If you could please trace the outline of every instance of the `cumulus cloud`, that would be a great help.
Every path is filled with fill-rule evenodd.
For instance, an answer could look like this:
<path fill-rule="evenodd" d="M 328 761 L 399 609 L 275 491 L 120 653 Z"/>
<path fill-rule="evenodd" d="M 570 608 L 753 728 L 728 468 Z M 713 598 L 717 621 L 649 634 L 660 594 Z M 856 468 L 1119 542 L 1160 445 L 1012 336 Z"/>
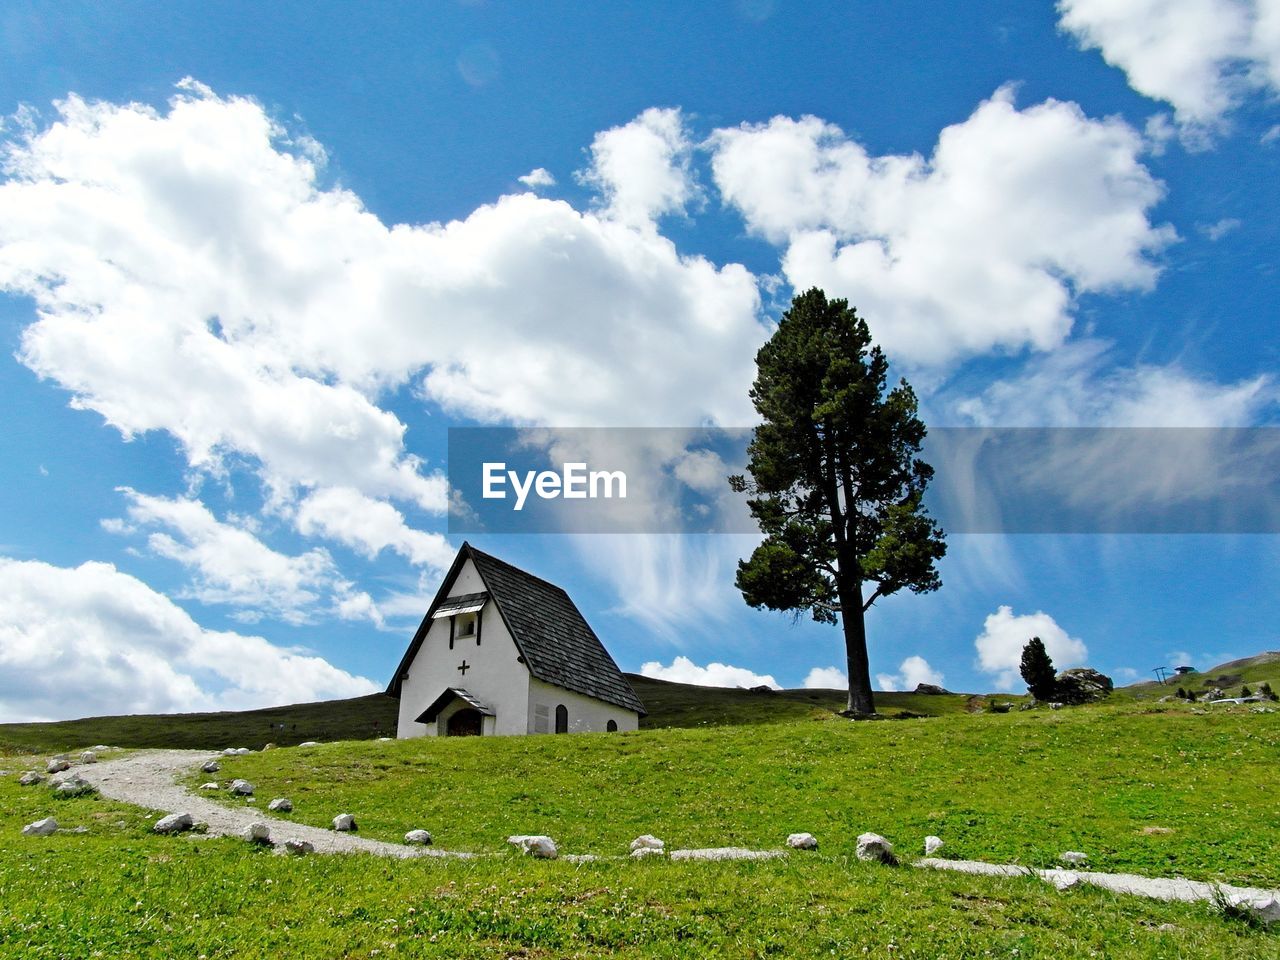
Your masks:
<path fill-rule="evenodd" d="M 1159 270 L 1151 257 L 1176 238 L 1171 226 L 1154 226 L 1147 215 L 1164 190 L 1141 162 L 1144 138 L 1120 119 L 1091 120 L 1074 104 L 1052 100 L 1019 110 L 1010 88 L 1002 88 L 964 121 L 943 129 L 932 156 L 872 156 L 837 127 L 812 116 L 716 130 L 709 141 L 714 179 L 725 201 L 740 211 L 751 231 L 785 247 L 782 268 L 789 283 L 798 290 L 817 285 L 856 304 L 887 351 L 907 364 L 939 364 L 967 355 L 1029 347 L 1044 351 L 1062 344 L 1072 327 L 1073 297 L 1079 293 L 1151 288 Z"/>
<path fill-rule="evenodd" d="M 979 656 L 978 669 L 993 675 L 996 683 L 1003 689 L 1012 690 L 1023 686 L 1019 669 L 1023 647 L 1033 637 L 1040 637 L 1057 670 L 1083 665 L 1088 654 L 1087 646 L 1080 640 L 1071 636 L 1047 613 L 1040 611 L 1031 614 L 1015 615 L 1010 606 L 1001 605 L 996 612 L 986 617 L 983 631 L 974 641 Z"/>
<path fill-rule="evenodd" d="M 0 721 L 59 719 L 102 714 L 237 709 L 363 695 L 380 689 L 372 680 L 352 675 L 305 651 L 279 647 L 260 637 L 205 629 L 167 598 L 109 564 L 89 563 L 67 569 L 39 562 L 0 559 Z"/>
<path fill-rule="evenodd" d="M 836 667 L 813 667 L 805 677 L 802 686 L 807 689 L 848 689 L 848 678 L 845 672 Z"/>
<path fill-rule="evenodd" d="M 435 573 L 442 573 L 451 564 L 455 551 L 443 535 L 411 528 L 406 522 L 403 515 L 391 504 L 365 496 L 353 488 L 324 488 L 310 493 L 300 502 L 294 521 L 299 532 L 306 536 L 324 536 L 353 548 L 369 559 L 373 559 L 382 551 L 388 549 L 400 555 L 414 565 L 426 567 Z"/>
<path fill-rule="evenodd" d="M 1084 339 L 1045 356 L 1033 358 L 1014 376 L 993 382 L 976 395 L 941 399 L 940 410 L 952 419 L 980 426 L 1230 427 L 1255 425 L 1280 398 L 1274 380 L 1265 374 L 1224 384 L 1195 374 L 1176 364 L 1117 366 L 1110 361 L 1108 343 Z"/>
<path fill-rule="evenodd" d="M 876 674 L 876 684 L 878 689 L 884 691 L 903 690 L 912 691 L 920 684 L 943 685 L 944 677 L 942 673 L 932 668 L 926 659 L 917 655 L 912 655 L 903 660 L 896 674 Z"/>
<path fill-rule="evenodd" d="M 658 661 L 651 661 L 643 664 L 640 671 L 641 675 L 651 678 L 687 684 L 718 687 L 750 687 L 764 685 L 777 689 L 781 688 L 771 675 L 761 675 L 744 668 L 713 662 L 704 667 L 697 665 L 685 656 L 676 656 L 670 665 L 665 666 Z"/>
<path fill-rule="evenodd" d="M 664 423 L 745 422 L 754 351 L 764 336 L 755 279 L 743 268 L 680 255 L 668 239 L 632 223 L 634 211 L 674 209 L 688 193 L 665 178 L 628 182 L 631 134 L 602 140 L 595 170 L 612 212 L 599 216 L 527 193 L 504 197 L 448 224 L 385 225 L 349 191 L 323 187 L 322 150 L 293 140 L 257 103 L 187 84 L 164 110 L 67 98 L 50 126 L 16 134 L 6 149 L 6 179 L 0 187 L 0 289 L 34 298 L 39 317 L 23 331 L 20 357 L 32 370 L 70 391 L 74 405 L 96 411 L 126 436 L 159 429 L 178 438 L 192 467 L 217 472 L 230 456 L 253 463 L 281 502 L 313 489 L 342 487 L 440 512 L 446 503 L 445 481 L 405 449 L 405 425 L 380 403 L 391 392 L 411 382 L 425 399 L 485 421 L 572 424 Z M 637 123 L 679 154 L 678 117 L 660 112 Z M 707 384 L 700 367 L 706 355 L 720 356 L 725 375 Z"/>
<path fill-rule="evenodd" d="M 526 174 L 517 178 L 519 182 L 530 188 L 535 190 L 543 188 L 548 188 L 556 184 L 556 179 L 546 168 L 538 167 Z"/>
<path fill-rule="evenodd" d="M 1280 5 L 1273 0 L 1059 0 L 1060 26 L 1073 35 L 1084 49 L 1098 49 L 1107 63 L 1124 71 L 1132 88 L 1145 96 L 1172 104 L 1180 124 L 1204 128 L 1218 126 L 1226 114 L 1252 91 L 1280 92 Z"/>
<path fill-rule="evenodd" d="M 687 205 L 699 195 L 691 164 L 692 144 L 686 132 L 682 112 L 677 108 L 649 108 L 629 123 L 597 133 L 590 148 L 591 164 L 580 176 L 581 181 L 596 188 L 604 201 L 606 215 L 623 223 L 644 227 L 666 214 L 685 212 Z"/>
<path fill-rule="evenodd" d="M 286 555 L 270 548 L 250 529 L 217 519 L 202 502 L 192 499 L 149 496 L 128 488 L 120 488 L 128 502 L 129 525 L 118 519 L 103 522 L 107 531 L 125 534 L 141 528 L 163 528 L 149 533 L 146 541 L 152 553 L 178 562 L 193 575 L 188 594 L 203 603 L 231 605 L 240 608 L 240 618 L 252 621 L 266 615 L 294 624 L 312 622 L 322 601 L 345 619 L 353 619 L 356 611 L 378 622 L 378 616 L 367 595 L 358 594 L 351 583 L 343 579 L 327 550 L 313 549 L 298 555 Z"/>

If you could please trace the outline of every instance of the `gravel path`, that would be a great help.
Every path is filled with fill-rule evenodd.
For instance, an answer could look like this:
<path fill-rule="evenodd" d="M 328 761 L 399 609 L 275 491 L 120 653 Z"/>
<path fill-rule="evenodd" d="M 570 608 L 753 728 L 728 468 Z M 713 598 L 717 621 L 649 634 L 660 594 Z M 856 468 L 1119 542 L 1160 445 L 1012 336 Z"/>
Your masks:
<path fill-rule="evenodd" d="M 978 861 L 925 858 L 913 863 L 917 867 L 993 876 L 1016 876 L 1035 875 L 1055 884 L 1069 885 L 1078 882 L 1121 893 L 1136 895 L 1164 901 L 1213 902 L 1223 897 L 1229 902 L 1243 901 L 1272 904 L 1260 918 L 1267 922 L 1280 921 L 1280 907 L 1274 906 L 1280 899 L 1280 891 L 1188 880 L 1180 878 L 1155 878 L 1130 874 L 1061 869 L 1039 870 L 1012 864 L 996 864 Z"/>
<path fill-rule="evenodd" d="M 106 797 L 166 813 L 188 812 L 194 820 L 207 822 L 210 835 L 240 836 L 251 823 L 262 822 L 269 824 L 271 838 L 281 851 L 285 841 L 294 839 L 311 842 L 317 853 L 367 853 L 400 858 L 423 857 L 470 857 L 470 854 L 370 840 L 356 835 L 303 825 L 273 817 L 257 805 L 266 803 L 245 804 L 243 808 L 229 807 L 192 793 L 175 780 L 197 769 L 208 759 L 222 759 L 218 753 L 192 750 L 150 750 L 92 764 L 76 765 L 75 770 Z"/>

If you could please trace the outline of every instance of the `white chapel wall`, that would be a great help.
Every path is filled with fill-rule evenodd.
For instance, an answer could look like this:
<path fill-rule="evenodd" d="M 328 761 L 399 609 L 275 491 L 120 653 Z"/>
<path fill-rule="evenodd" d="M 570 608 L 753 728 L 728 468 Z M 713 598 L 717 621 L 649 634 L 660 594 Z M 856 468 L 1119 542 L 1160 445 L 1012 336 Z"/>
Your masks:
<path fill-rule="evenodd" d="M 528 686 L 528 729 L 530 733 L 537 732 L 537 706 L 547 706 L 548 732 L 555 732 L 555 709 L 557 705 L 564 704 L 568 711 L 568 732 L 605 732 L 609 719 L 617 722 L 619 732 L 638 730 L 639 715 L 630 710 L 547 683 L 530 676 Z"/>
<path fill-rule="evenodd" d="M 414 720 L 449 687 L 462 687 L 495 712 L 495 719 L 485 718 L 484 733 L 523 734 L 529 731 L 529 670 L 517 660 L 518 651 L 492 599 L 483 608 L 479 646 L 475 636 L 455 638 L 454 649 L 449 649 L 449 618 L 434 620 L 421 646 L 409 666 L 408 677 L 402 683 L 397 731 L 398 738 L 438 735 L 440 723 L 420 724 Z M 472 561 L 468 558 L 451 588 L 449 597 L 484 591 L 484 586 Z M 465 660 L 468 666 L 465 676 L 457 668 Z"/>

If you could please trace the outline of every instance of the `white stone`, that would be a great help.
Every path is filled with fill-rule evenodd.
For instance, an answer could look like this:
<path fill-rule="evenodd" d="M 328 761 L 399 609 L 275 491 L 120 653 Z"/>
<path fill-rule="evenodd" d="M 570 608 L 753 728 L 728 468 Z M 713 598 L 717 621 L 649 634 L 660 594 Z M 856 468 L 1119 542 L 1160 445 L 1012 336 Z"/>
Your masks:
<path fill-rule="evenodd" d="M 642 847 L 631 850 L 630 857 L 634 859 L 642 859 L 650 857 L 660 857 L 665 856 L 665 852 L 662 848 L 648 847 Z"/>
<path fill-rule="evenodd" d="M 409 844 L 428 845 L 432 844 L 432 836 L 426 829 L 415 829 L 407 832 L 404 836 L 404 841 Z"/>
<path fill-rule="evenodd" d="M 662 850 L 666 847 L 664 841 L 651 835 L 641 835 L 633 840 L 630 845 L 630 850 L 634 852 L 641 849 L 651 849 Z"/>
<path fill-rule="evenodd" d="M 805 832 L 788 834 L 787 841 L 787 846 L 796 849 L 806 849 L 808 850 L 817 849 L 818 845 L 817 839 L 810 833 Z"/>
<path fill-rule="evenodd" d="M 585 863 L 596 862 L 601 859 L 599 856 L 591 854 L 566 854 L 559 858 L 565 861 L 572 863 Z"/>
<path fill-rule="evenodd" d="M 247 796 L 254 794 L 254 785 L 248 781 L 241 779 L 236 779 L 231 782 L 230 788 L 231 794 Z"/>
<path fill-rule="evenodd" d="M 22 829 L 22 835 L 27 836 L 48 836 L 54 834 L 58 829 L 58 825 L 56 821 L 53 817 L 48 817 L 41 820 L 25 825 Z"/>
<path fill-rule="evenodd" d="M 1061 854 L 1059 859 L 1064 863 L 1073 866 L 1078 866 L 1087 862 L 1088 858 L 1087 854 L 1077 851 L 1066 851 Z"/>
<path fill-rule="evenodd" d="M 1247 914 L 1256 920 L 1267 926 L 1280 921 L 1280 901 L 1275 894 L 1258 895 L 1250 893 L 1229 895 L 1226 900 L 1229 906 L 1236 910 Z"/>
<path fill-rule="evenodd" d="M 216 791 L 220 789 L 218 782 L 207 782 L 201 785 L 200 789 L 207 791 Z"/>
<path fill-rule="evenodd" d="M 48 759 L 46 766 L 46 771 L 51 774 L 67 770 L 70 766 L 69 760 L 64 756 L 59 756 Z"/>
<path fill-rule="evenodd" d="M 202 772 L 211 773 L 219 772 L 220 768 L 220 764 L 215 760 L 210 760 L 203 764 L 201 768 Z"/>
<path fill-rule="evenodd" d="M 35 771 L 28 771 L 19 778 L 19 785 L 28 786 L 41 783 L 45 779 L 43 775 Z"/>
<path fill-rule="evenodd" d="M 333 819 L 333 830 L 347 832 L 358 830 L 355 820 L 352 814 L 340 814 Z"/>
<path fill-rule="evenodd" d="M 232 756 L 236 755 L 236 748 L 229 748 L 222 749 L 222 754 L 226 756 Z"/>
<path fill-rule="evenodd" d="M 248 825 L 242 832 L 242 837 L 246 840 L 252 843 L 263 844 L 271 844 L 269 825 L 262 822 L 255 822 Z"/>
<path fill-rule="evenodd" d="M 100 753 L 110 751 L 116 749 L 116 748 L 106 745 L 99 744 L 88 748 L 95 753 Z"/>
<path fill-rule="evenodd" d="M 235 755 L 240 756 L 248 755 L 252 752 L 250 749 L 241 747 L 243 748 L 237 748 L 233 751 Z"/>
<path fill-rule="evenodd" d="M 785 856 L 785 850 L 755 850 L 738 847 L 714 848 L 690 849 L 673 851 L 670 855 L 670 859 L 679 861 L 688 860 L 711 861 L 742 860 L 763 860 Z"/>
<path fill-rule="evenodd" d="M 284 798 L 275 798 L 269 802 L 267 810 L 286 813 L 293 811 L 293 805 L 290 799 Z"/>
<path fill-rule="evenodd" d="M 285 848 L 288 853 L 299 856 L 313 853 L 315 848 L 312 843 L 303 840 L 293 839 L 285 840 Z"/>
<path fill-rule="evenodd" d="M 926 856 L 932 856 L 940 850 L 945 845 L 941 838 L 934 835 L 930 835 L 925 838 L 924 845 L 924 852 Z"/>
<path fill-rule="evenodd" d="M 517 847 L 526 855 L 546 859 L 554 859 L 559 855 L 555 843 L 550 837 L 543 835 L 514 835 L 507 838 L 507 842 Z"/>
<path fill-rule="evenodd" d="M 95 788 L 87 781 L 77 773 L 64 773 L 60 776 L 55 777 L 50 781 L 56 795 L 64 797 L 71 797 L 95 792 Z"/>
<path fill-rule="evenodd" d="M 165 834 L 184 831 L 190 829 L 193 825 L 193 818 L 189 813 L 182 812 L 168 814 L 156 822 L 152 828 L 155 833 Z"/>
<path fill-rule="evenodd" d="M 856 855 L 859 860 L 880 862 L 890 865 L 897 865 L 897 860 L 893 853 L 893 846 L 886 838 L 874 833 L 869 832 L 861 834 L 857 839 Z"/>
<path fill-rule="evenodd" d="M 1074 871 L 1064 870 L 1054 870 L 1052 871 L 1045 871 L 1044 875 L 1055 888 L 1061 891 L 1067 890 L 1079 885 L 1082 882 L 1079 874 Z"/>
<path fill-rule="evenodd" d="M 98 760 L 97 754 L 91 750 L 86 750 L 80 754 L 80 762 L 84 764 L 89 764 L 96 763 Z"/>
<path fill-rule="evenodd" d="M 302 743 L 297 746 L 307 748 L 320 746 L 319 742 L 313 741 L 307 741 Z"/>

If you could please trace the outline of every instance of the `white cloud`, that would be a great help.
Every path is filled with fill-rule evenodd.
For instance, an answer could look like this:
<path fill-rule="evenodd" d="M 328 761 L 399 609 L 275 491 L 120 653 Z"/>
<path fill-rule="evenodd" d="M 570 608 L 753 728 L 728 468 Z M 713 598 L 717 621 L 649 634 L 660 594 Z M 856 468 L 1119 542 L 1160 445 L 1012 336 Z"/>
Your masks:
<path fill-rule="evenodd" d="M 1002 88 L 967 119 L 942 131 L 932 156 L 873 156 L 839 129 L 812 116 L 718 130 L 710 138 L 714 179 L 726 201 L 741 211 L 750 230 L 786 247 L 782 270 L 795 289 L 818 286 L 857 305 L 886 351 L 910 364 L 934 364 L 992 350 L 1051 349 L 1062 343 L 1072 327 L 1072 299 L 1077 293 L 1151 288 L 1158 272 L 1150 257 L 1176 238 L 1171 226 L 1153 226 L 1147 213 L 1163 196 L 1163 187 L 1140 162 L 1144 138 L 1119 119 L 1091 120 L 1074 104 L 1051 100 L 1019 111 L 1009 88 Z"/>
<path fill-rule="evenodd" d="M 1043 357 L 1032 358 L 1018 375 L 991 383 L 980 394 L 944 402 L 959 420 L 981 426 L 1065 426 L 1222 427 L 1254 425 L 1280 397 L 1272 378 L 1262 375 L 1226 384 L 1199 377 L 1176 364 L 1118 367 L 1109 363 L 1107 343 L 1084 339 Z"/>
<path fill-rule="evenodd" d="M 642 183 L 628 181 L 631 134 L 602 140 L 598 173 L 618 215 L 597 216 L 527 193 L 504 197 L 450 224 L 384 225 L 349 191 L 322 188 L 317 147 L 295 143 L 250 99 L 220 97 L 189 83 L 164 110 L 67 98 L 55 123 L 11 140 L 0 198 L 0 289 L 34 298 L 40 315 L 23 333 L 20 357 L 30 368 L 71 392 L 74 406 L 97 411 L 126 436 L 161 429 L 178 438 L 193 468 L 216 472 L 232 457 L 256 466 L 279 503 L 316 488 L 341 487 L 442 512 L 446 483 L 405 449 L 405 425 L 379 403 L 389 392 L 413 381 L 425 398 L 472 417 L 498 422 L 580 424 L 746 422 L 754 351 L 765 336 L 754 277 L 746 269 L 682 255 L 652 228 L 637 229 L 626 211 L 674 209 L 689 192 L 636 166 Z M 659 111 L 636 122 L 675 154 L 682 150 L 677 115 Z M 711 354 L 720 358 L 724 375 L 708 383 L 701 366 Z"/>
<path fill-rule="evenodd" d="M 1075 36 L 1084 49 L 1099 49 L 1106 62 L 1124 71 L 1132 88 L 1146 96 L 1172 104 L 1180 124 L 1203 127 L 1216 127 L 1227 113 L 1252 91 L 1280 92 L 1280 4 L 1272 0 L 1059 0 L 1060 26 Z"/>
<path fill-rule="evenodd" d="M 710 535 L 640 534 L 586 534 L 573 536 L 571 542 L 588 573 L 611 585 L 621 603 L 613 612 L 640 622 L 657 634 L 672 639 L 708 631 L 742 605 L 741 595 L 732 584 L 738 558 L 748 556 L 760 539 L 757 535 L 715 534 Z"/>
<path fill-rule="evenodd" d="M 351 583 L 343 579 L 328 552 L 317 548 L 292 557 L 269 548 L 249 529 L 219 520 L 198 500 L 149 496 L 127 488 L 120 488 L 129 502 L 127 512 L 134 529 L 117 520 L 103 522 L 108 532 L 127 533 L 139 527 L 162 527 L 148 535 L 147 544 L 153 553 L 184 565 L 192 575 L 190 595 L 205 604 L 226 604 L 242 608 L 242 618 L 253 623 L 265 614 L 295 625 L 313 621 L 323 601 L 346 620 L 360 610 L 376 622 L 381 622 L 370 602 L 359 601 Z"/>
<path fill-rule="evenodd" d="M 846 690 L 848 686 L 848 678 L 845 672 L 836 667 L 814 667 L 807 674 L 802 684 L 805 689 L 829 689 Z"/>
<path fill-rule="evenodd" d="M 548 188 L 556 184 L 556 179 L 546 168 L 538 167 L 526 174 L 517 178 L 518 181 L 531 189 L 535 190 L 543 188 Z"/>
<path fill-rule="evenodd" d="M 927 660 L 917 655 L 912 655 L 903 660 L 897 674 L 876 674 L 877 688 L 883 691 L 892 691 L 896 690 L 913 691 L 918 684 L 943 685 L 944 675 L 931 667 Z"/>
<path fill-rule="evenodd" d="M 643 664 L 640 671 L 641 675 L 651 678 L 701 686 L 728 687 L 750 687 L 764 685 L 777 689 L 781 688 L 771 675 L 761 675 L 744 668 L 713 662 L 704 667 L 698 666 L 685 656 L 676 656 L 670 665 L 664 666 L 658 661 L 651 661 Z"/>
<path fill-rule="evenodd" d="M 649 108 L 629 123 L 597 133 L 590 148 L 591 165 L 579 175 L 581 181 L 599 190 L 605 203 L 605 216 L 633 226 L 646 227 L 663 215 L 684 212 L 688 204 L 699 195 L 691 166 L 692 143 L 686 133 L 682 114 L 678 108 Z"/>
<path fill-rule="evenodd" d="M 261 637 L 204 629 L 172 601 L 107 563 L 87 563 L 75 568 L 62 568 L 39 562 L 0 559 L 0 721 L 68 718 L 103 714 L 237 709 L 363 695 L 380 689 L 374 682 L 348 673 L 305 651 L 277 647 Z"/>
<path fill-rule="evenodd" d="M 979 656 L 978 669 L 994 675 L 996 683 L 1005 690 L 1019 689 L 1024 685 L 1019 672 L 1022 651 L 1027 642 L 1034 637 L 1040 637 L 1057 670 L 1083 665 L 1088 654 L 1087 646 L 1080 640 L 1068 635 L 1049 614 L 1039 611 L 1032 614 L 1015 615 L 1010 606 L 1001 605 L 996 612 L 986 617 L 983 632 L 974 641 Z"/>
<path fill-rule="evenodd" d="M 402 556 L 415 566 L 424 566 L 437 573 L 447 570 L 456 551 L 441 534 L 422 531 L 409 527 L 401 513 L 390 504 L 370 498 L 351 488 L 324 488 L 310 493 L 300 502 L 294 521 L 299 532 L 306 536 L 324 536 L 350 546 L 371 560 L 385 549 L 389 549 Z"/>
<path fill-rule="evenodd" d="M 1216 242 L 1241 227 L 1241 221 L 1236 218 L 1224 218 L 1214 223 L 1200 227 L 1202 233 L 1212 242 Z"/>

